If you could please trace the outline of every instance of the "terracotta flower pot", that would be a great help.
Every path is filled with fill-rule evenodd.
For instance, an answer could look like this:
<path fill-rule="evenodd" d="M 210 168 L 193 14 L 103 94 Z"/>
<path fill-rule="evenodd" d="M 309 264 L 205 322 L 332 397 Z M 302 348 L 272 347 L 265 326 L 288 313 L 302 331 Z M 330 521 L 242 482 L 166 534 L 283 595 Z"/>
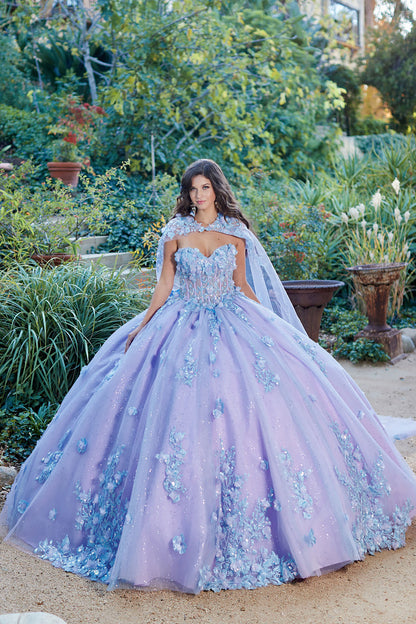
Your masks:
<path fill-rule="evenodd" d="M 359 265 L 347 268 L 353 275 L 356 287 L 364 300 L 368 322 L 367 326 L 355 336 L 356 339 L 361 338 L 372 340 L 381 344 L 392 360 L 401 356 L 403 351 L 400 331 L 391 328 L 387 323 L 388 302 L 392 284 L 399 279 L 401 271 L 406 267 L 406 263 L 388 263 L 386 264 L 375 264 Z"/>
<path fill-rule="evenodd" d="M 51 177 L 61 179 L 63 183 L 71 186 L 75 188 L 77 186 L 82 165 L 76 162 L 48 162 L 47 166 Z"/>
<path fill-rule="evenodd" d="M 45 254 L 32 254 L 31 259 L 38 263 L 39 265 L 44 266 L 57 266 L 65 262 L 77 260 L 77 256 L 72 254 L 55 252 L 57 253 Z"/>
<path fill-rule="evenodd" d="M 283 281 L 282 283 L 297 314 L 309 337 L 316 342 L 318 341 L 320 325 L 324 308 L 328 304 L 336 290 L 344 285 L 344 282 L 332 280 L 293 280 L 289 281 Z"/>

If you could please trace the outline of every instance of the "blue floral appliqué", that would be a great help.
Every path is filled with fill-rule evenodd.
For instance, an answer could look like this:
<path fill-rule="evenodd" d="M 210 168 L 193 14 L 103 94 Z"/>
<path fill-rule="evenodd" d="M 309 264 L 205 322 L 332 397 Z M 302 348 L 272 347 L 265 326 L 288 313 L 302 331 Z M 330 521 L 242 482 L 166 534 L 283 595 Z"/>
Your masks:
<path fill-rule="evenodd" d="M 312 517 L 313 507 L 313 500 L 308 491 L 305 482 L 311 471 L 310 469 L 307 471 L 303 469 L 297 470 L 293 467 L 293 461 L 288 451 L 287 450 L 283 450 L 280 455 L 280 460 L 282 464 L 284 477 L 291 486 L 293 491 L 293 496 L 296 501 L 295 511 L 300 511 L 305 519 L 309 519 Z"/>
<path fill-rule="evenodd" d="M 197 364 L 192 354 L 192 344 L 185 355 L 185 361 L 184 366 L 179 369 L 175 377 L 180 380 L 185 384 L 189 386 L 192 386 L 193 381 L 196 376 L 198 372 Z"/>
<path fill-rule="evenodd" d="M 171 454 L 157 454 L 156 457 L 160 462 L 165 464 L 165 478 L 163 484 L 165 490 L 173 503 L 178 503 L 181 498 L 181 493 L 184 493 L 188 490 L 183 486 L 180 471 L 186 452 L 182 447 L 181 444 L 185 434 L 181 432 L 177 432 L 175 428 L 172 428 L 169 437 L 169 444 L 173 451 Z"/>
<path fill-rule="evenodd" d="M 61 439 L 58 444 L 57 450 L 53 452 L 51 450 L 41 461 L 46 466 L 36 477 L 36 481 L 43 484 L 47 479 L 61 458 L 65 447 L 68 442 L 71 435 L 71 430 L 67 430 Z"/>
<path fill-rule="evenodd" d="M 84 533 L 86 537 L 86 543 L 76 548 L 72 547 L 68 535 L 59 543 L 46 540 L 42 541 L 34 551 L 38 556 L 67 571 L 73 572 L 92 579 L 107 582 L 110 570 L 113 565 L 121 535 L 127 508 L 127 501 L 123 503 L 121 491 L 117 495 L 116 491 L 122 484 L 127 472 L 118 470 L 118 465 L 123 446 L 109 457 L 105 471 L 100 475 L 100 492 L 94 496 L 89 492 L 83 492 L 78 482 L 75 491 L 77 498 L 81 504 L 77 514 L 76 528 Z"/>
<path fill-rule="evenodd" d="M 82 438 L 78 441 L 77 446 L 77 450 L 79 454 L 83 454 L 87 451 L 88 445 L 86 438 Z"/>
<path fill-rule="evenodd" d="M 275 386 L 279 384 L 279 377 L 269 370 L 265 358 L 259 354 L 260 353 L 255 352 L 256 360 L 254 364 L 255 375 L 259 383 L 263 384 L 266 392 L 268 392 L 274 388 Z"/>
<path fill-rule="evenodd" d="M 319 367 L 322 372 L 326 375 L 326 370 L 324 362 L 318 358 L 318 348 L 316 344 L 311 344 L 312 341 L 308 340 L 309 339 L 303 338 L 297 334 L 293 334 L 293 337 L 297 343 L 301 346 L 310 357 Z"/>
<path fill-rule="evenodd" d="M 212 413 L 213 418 L 216 419 L 223 415 L 224 413 L 224 406 L 223 402 L 221 398 L 216 398 L 215 408 Z"/>
<path fill-rule="evenodd" d="M 171 541 L 173 550 L 176 552 L 181 555 L 185 553 L 187 546 L 185 542 L 185 539 L 183 534 L 182 534 L 175 536 Z"/>
<path fill-rule="evenodd" d="M 410 512 L 413 507 L 408 499 L 402 507 L 396 506 L 391 518 L 383 511 L 382 499 L 390 494 L 391 488 L 384 477 L 384 463 L 380 453 L 372 467 L 367 466 L 361 451 L 358 446 L 354 445 L 352 437 L 348 430 L 342 432 L 337 424 L 333 422 L 332 427 L 344 458 L 346 472 L 342 472 L 338 467 L 334 467 L 337 476 L 341 484 L 346 488 L 352 508 L 355 513 L 355 520 L 353 526 L 353 536 L 362 557 L 367 552 L 371 554 L 386 548 L 395 549 L 404 545 L 406 527 L 410 525 Z"/>
<path fill-rule="evenodd" d="M 216 557 L 212 568 L 206 566 L 200 570 L 199 589 L 218 591 L 222 589 L 253 588 L 273 584 L 279 585 L 294 579 L 298 574 L 294 561 L 289 558 L 281 557 L 266 547 L 271 535 L 271 523 L 266 514 L 271 505 L 268 499 L 258 499 L 252 514 L 247 513 L 248 504 L 242 493 L 244 478 L 236 474 L 235 459 L 235 448 L 231 447 L 228 451 L 222 450 L 220 457 L 220 468 L 218 477 L 220 488 L 218 508 L 211 518 L 217 524 L 216 549 Z"/>
<path fill-rule="evenodd" d="M 313 547 L 316 543 L 316 537 L 315 537 L 313 529 L 310 529 L 309 533 L 303 537 L 306 544 L 310 547 Z"/>

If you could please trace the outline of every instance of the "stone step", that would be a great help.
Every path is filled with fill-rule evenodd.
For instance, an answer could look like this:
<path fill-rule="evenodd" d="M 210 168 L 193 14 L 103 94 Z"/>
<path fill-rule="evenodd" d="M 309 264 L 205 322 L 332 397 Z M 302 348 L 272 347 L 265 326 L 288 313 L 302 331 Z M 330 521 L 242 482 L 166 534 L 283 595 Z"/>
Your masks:
<path fill-rule="evenodd" d="M 80 261 L 86 264 L 91 263 L 96 263 L 113 269 L 122 267 L 127 266 L 133 261 L 133 254 L 129 252 L 110 252 L 106 253 L 100 253 L 84 254 L 80 254 Z"/>
<path fill-rule="evenodd" d="M 105 235 L 101 236 L 95 236 L 83 237 L 77 240 L 78 253 L 82 255 L 84 254 L 88 254 L 92 252 L 92 250 L 96 251 L 98 247 L 106 242 L 109 237 Z"/>

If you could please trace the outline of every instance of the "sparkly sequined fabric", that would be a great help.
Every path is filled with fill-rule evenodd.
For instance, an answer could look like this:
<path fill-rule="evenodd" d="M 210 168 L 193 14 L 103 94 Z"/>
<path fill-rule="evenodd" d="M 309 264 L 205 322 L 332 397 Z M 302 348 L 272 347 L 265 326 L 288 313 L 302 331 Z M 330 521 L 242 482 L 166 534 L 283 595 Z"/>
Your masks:
<path fill-rule="evenodd" d="M 402 547 L 416 500 L 415 478 L 394 447 L 362 393 L 344 371 L 326 352 L 268 309 L 245 297 L 233 284 L 236 248 L 226 243 L 207 258 L 197 249 L 183 247 L 176 252 L 178 287 L 123 354 L 127 334 L 142 320 L 140 315 L 113 334 L 79 378 L 17 478 L 0 519 L 9 529 L 8 539 L 64 569 L 114 586 L 127 584 L 141 588 L 170 588 L 193 593 L 209 589 L 254 588 L 327 572 L 382 549 Z"/>

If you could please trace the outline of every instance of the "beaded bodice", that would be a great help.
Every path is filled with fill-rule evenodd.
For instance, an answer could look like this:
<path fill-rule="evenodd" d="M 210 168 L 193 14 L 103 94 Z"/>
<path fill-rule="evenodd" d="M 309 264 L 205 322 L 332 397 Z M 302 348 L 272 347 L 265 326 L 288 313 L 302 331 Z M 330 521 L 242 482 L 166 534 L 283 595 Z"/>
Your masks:
<path fill-rule="evenodd" d="M 177 266 L 177 274 L 179 278 L 179 295 L 182 299 L 191 300 L 200 305 L 209 307 L 217 305 L 222 301 L 224 297 L 232 293 L 235 289 L 233 278 L 233 272 L 236 267 L 235 256 L 237 252 L 235 245 L 229 243 L 219 247 L 207 258 L 198 248 L 188 247 L 179 248 L 175 254 Z"/>

